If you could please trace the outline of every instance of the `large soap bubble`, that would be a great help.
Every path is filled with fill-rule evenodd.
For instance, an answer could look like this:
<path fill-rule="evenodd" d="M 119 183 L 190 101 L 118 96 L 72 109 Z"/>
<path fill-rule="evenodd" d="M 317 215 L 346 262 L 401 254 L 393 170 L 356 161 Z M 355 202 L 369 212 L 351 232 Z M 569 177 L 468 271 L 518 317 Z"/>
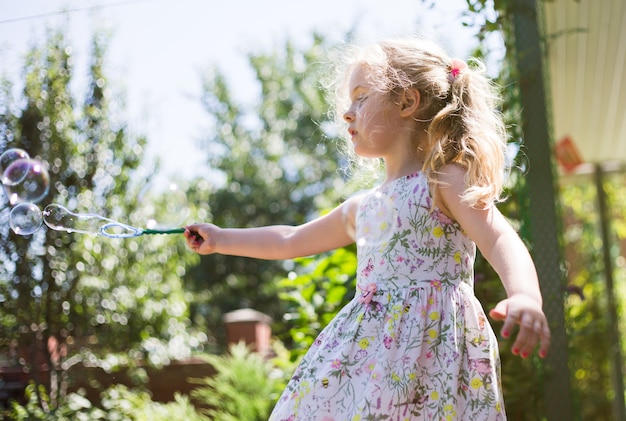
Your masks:
<path fill-rule="evenodd" d="M 48 194 L 50 182 L 48 173 L 44 165 L 38 160 L 27 158 L 21 158 L 12 162 L 5 170 L 2 175 L 1 181 L 9 199 L 10 204 L 14 205 L 25 202 L 36 203 L 42 200 Z"/>
<path fill-rule="evenodd" d="M 38 231 L 42 224 L 43 220 L 42 213 L 39 207 L 33 203 L 23 202 L 25 203 L 20 203 L 13 208 L 10 213 L 9 225 L 14 232 L 19 235 L 30 235 Z"/>
<path fill-rule="evenodd" d="M 142 190 L 138 196 L 140 207 L 132 218 L 148 229 L 169 229 L 179 227 L 184 223 L 189 214 L 189 207 L 185 189 L 175 182 L 158 177 L 150 183 Z"/>
<path fill-rule="evenodd" d="M 11 163 L 19 159 L 30 158 L 28 153 L 22 149 L 18 148 L 10 148 L 3 152 L 0 156 L 0 176 L 4 173 Z"/>

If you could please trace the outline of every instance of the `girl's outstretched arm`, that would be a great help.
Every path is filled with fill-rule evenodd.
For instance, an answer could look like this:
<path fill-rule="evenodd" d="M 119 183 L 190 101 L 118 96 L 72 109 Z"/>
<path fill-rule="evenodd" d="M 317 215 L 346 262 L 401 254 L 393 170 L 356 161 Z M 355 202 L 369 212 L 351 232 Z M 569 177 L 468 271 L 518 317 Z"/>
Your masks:
<path fill-rule="evenodd" d="M 346 228 L 343 208 L 348 204 L 349 200 L 327 214 L 302 225 L 296 226 L 279 225 L 253 228 L 221 228 L 211 224 L 193 224 L 185 227 L 185 235 L 189 248 L 201 254 L 210 254 L 217 253 L 263 259 L 276 260 L 307 256 L 327 251 L 348 245 L 353 241 L 348 234 Z"/>
<path fill-rule="evenodd" d="M 550 333 L 548 324 L 542 309 L 542 302 L 537 273 L 531 257 L 525 245 L 513 228 L 495 206 L 484 209 L 477 209 L 462 203 L 460 198 L 466 188 L 464 179 L 465 171 L 461 167 L 452 164 L 444 167 L 439 174 L 440 207 L 451 217 L 456 220 L 475 243 L 483 255 L 497 272 L 507 293 L 507 298 L 499 303 L 490 312 L 490 316 L 496 320 L 503 320 L 502 335 L 509 338 L 516 324 L 521 326 L 511 351 L 525 358 L 532 353 L 537 343 L 540 342 L 539 355 L 543 357 L 547 355 L 550 343 Z"/>

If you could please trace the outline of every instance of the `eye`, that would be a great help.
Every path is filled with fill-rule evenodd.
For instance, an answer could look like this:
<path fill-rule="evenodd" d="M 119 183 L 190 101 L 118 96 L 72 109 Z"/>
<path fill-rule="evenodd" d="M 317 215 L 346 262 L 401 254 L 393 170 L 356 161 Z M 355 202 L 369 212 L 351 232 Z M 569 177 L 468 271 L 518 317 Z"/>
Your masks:
<path fill-rule="evenodd" d="M 357 96 L 354 101 L 359 106 L 363 104 L 363 103 L 368 97 L 369 96 L 364 93 L 362 93 Z"/>
<path fill-rule="evenodd" d="M 363 91 L 355 93 L 355 95 L 350 97 L 351 105 L 350 103 L 350 108 L 355 107 L 360 107 L 369 96 L 368 92 L 367 92 L 363 90 Z"/>

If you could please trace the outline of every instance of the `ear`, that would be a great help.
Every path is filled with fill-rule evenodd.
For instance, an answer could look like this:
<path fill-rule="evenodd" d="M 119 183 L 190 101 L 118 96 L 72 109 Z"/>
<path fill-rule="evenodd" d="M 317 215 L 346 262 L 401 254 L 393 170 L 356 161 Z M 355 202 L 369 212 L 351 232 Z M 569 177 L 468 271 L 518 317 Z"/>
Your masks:
<path fill-rule="evenodd" d="M 417 89 L 408 89 L 410 90 L 405 90 L 400 99 L 400 117 L 412 117 L 418 109 L 420 105 L 421 98 L 420 93 Z"/>

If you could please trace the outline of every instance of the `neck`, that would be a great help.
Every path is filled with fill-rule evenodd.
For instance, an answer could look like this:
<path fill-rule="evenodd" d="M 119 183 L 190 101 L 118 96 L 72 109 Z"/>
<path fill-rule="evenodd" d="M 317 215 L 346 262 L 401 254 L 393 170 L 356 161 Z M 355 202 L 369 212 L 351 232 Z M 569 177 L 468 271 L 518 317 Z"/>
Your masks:
<path fill-rule="evenodd" d="M 415 129 L 412 127 L 401 132 L 396 139 L 394 146 L 384 158 L 386 174 L 385 183 L 417 172 L 422 170 L 424 162 L 423 146 L 428 142 L 428 138 L 425 132 Z"/>
<path fill-rule="evenodd" d="M 385 183 L 390 182 L 397 179 L 417 172 L 421 170 L 423 166 L 423 162 L 411 155 L 407 155 L 407 158 L 402 160 L 401 162 L 390 162 L 386 159 L 385 164 L 386 176 Z"/>

